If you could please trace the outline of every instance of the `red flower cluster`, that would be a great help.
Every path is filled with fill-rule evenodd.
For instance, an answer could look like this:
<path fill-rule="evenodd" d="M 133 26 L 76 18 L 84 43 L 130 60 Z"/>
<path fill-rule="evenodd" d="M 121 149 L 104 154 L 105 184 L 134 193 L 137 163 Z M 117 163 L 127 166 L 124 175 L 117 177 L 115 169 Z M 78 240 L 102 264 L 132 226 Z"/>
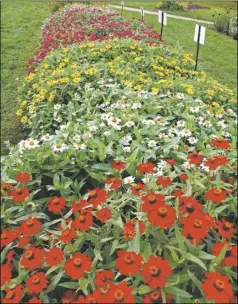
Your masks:
<path fill-rule="evenodd" d="M 207 236 L 210 229 L 214 226 L 214 222 L 213 218 L 209 215 L 205 213 L 197 211 L 182 219 L 181 222 L 184 226 L 184 230 L 182 234 L 192 243 L 195 245 L 197 245 Z"/>
<path fill-rule="evenodd" d="M 148 162 L 146 163 L 139 164 L 137 165 L 137 169 L 141 174 L 148 173 L 154 173 L 156 170 L 156 168 L 154 164 L 150 162 Z"/>
<path fill-rule="evenodd" d="M 91 259 L 85 254 L 75 253 L 72 258 L 70 258 L 67 260 L 66 260 L 64 268 L 66 272 L 67 275 L 74 280 L 76 280 L 82 278 L 84 275 L 85 271 L 90 271 L 91 267 Z"/>
<path fill-rule="evenodd" d="M 223 150 L 227 150 L 230 149 L 230 143 L 226 140 L 223 138 L 215 138 L 217 139 L 213 139 L 211 142 L 211 144 L 215 147 Z"/>
<path fill-rule="evenodd" d="M 201 288 L 205 295 L 207 300 L 215 300 L 216 303 L 235 303 L 231 301 L 233 296 L 232 286 L 229 281 L 229 279 L 227 276 L 223 276 L 217 271 L 213 273 L 207 273 L 205 274 L 206 278 L 203 281 Z"/>
<path fill-rule="evenodd" d="M 105 190 L 98 187 L 96 187 L 96 188 L 92 190 L 88 190 L 88 193 L 89 197 L 88 202 L 94 206 L 92 207 L 96 207 L 101 204 L 105 202 L 106 202 L 108 196 L 108 192 Z"/>
<path fill-rule="evenodd" d="M 118 254 L 118 258 L 116 260 L 116 266 L 119 272 L 124 275 L 134 275 L 140 271 L 141 265 L 143 259 L 141 255 L 139 255 L 134 252 L 128 252 L 118 251 L 117 254 Z"/>
<path fill-rule="evenodd" d="M 205 166 L 209 167 L 209 170 L 216 170 L 218 167 L 226 165 L 229 161 L 225 156 L 214 156 L 210 158 L 207 158 L 204 164 L 205 164 Z"/>
<path fill-rule="evenodd" d="M 144 277 L 145 283 L 149 285 L 151 288 L 155 289 L 159 287 L 159 288 L 163 288 L 165 286 L 167 279 L 167 277 L 171 275 L 172 273 L 172 269 L 167 260 L 165 260 L 160 257 L 158 257 L 150 256 L 148 262 L 143 265 L 143 269 L 140 274 Z"/>
<path fill-rule="evenodd" d="M 29 68 L 28 73 L 34 72 L 36 64 L 43 61 L 46 55 L 52 50 L 56 49 L 62 45 L 69 45 L 75 43 L 80 43 L 86 41 L 100 41 L 123 37 L 131 38 L 137 40 L 144 40 L 149 43 L 150 42 L 160 44 L 160 35 L 151 27 L 146 25 L 142 22 L 127 21 L 118 14 L 117 13 L 105 12 L 105 10 L 100 8 L 94 8 L 89 11 L 88 8 L 80 7 L 82 8 L 77 8 L 71 9 L 61 14 L 53 15 L 44 27 L 42 33 L 41 47 L 36 51 L 36 55 L 28 61 Z"/>

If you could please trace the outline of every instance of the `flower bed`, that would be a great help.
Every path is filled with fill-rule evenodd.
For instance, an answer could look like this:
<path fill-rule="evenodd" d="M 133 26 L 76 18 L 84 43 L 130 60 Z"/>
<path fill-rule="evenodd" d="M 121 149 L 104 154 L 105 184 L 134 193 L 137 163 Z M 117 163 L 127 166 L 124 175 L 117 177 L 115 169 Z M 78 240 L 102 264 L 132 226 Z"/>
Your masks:
<path fill-rule="evenodd" d="M 97 88 L 100 86 L 100 79 L 109 79 L 116 82 L 122 87 L 130 87 L 137 91 L 146 91 L 154 93 L 152 94 L 164 93 L 168 91 L 175 92 L 187 93 L 196 98 L 202 98 L 205 102 L 209 103 L 212 111 L 217 114 L 217 117 L 221 117 L 224 110 L 220 105 L 224 104 L 225 108 L 234 107 L 232 104 L 235 100 L 232 90 L 226 88 L 212 79 L 206 77 L 206 73 L 193 71 L 193 61 L 190 55 L 185 55 L 161 46 L 149 46 L 142 42 L 135 42 L 129 39 L 121 40 L 117 39 L 109 42 L 75 45 L 55 51 L 47 56 L 43 64 L 39 65 L 35 73 L 28 76 L 21 92 L 20 108 L 17 113 L 21 118 L 22 122 L 28 123 L 32 129 L 36 129 L 36 134 L 41 128 L 43 133 L 48 132 L 56 122 L 52 123 L 54 107 L 54 102 L 65 104 L 72 100 L 74 94 L 78 95 L 78 103 L 87 93 L 88 87 Z M 98 97 L 97 102 L 103 102 L 103 98 Z M 40 110 L 41 117 L 37 116 Z M 47 116 L 47 121 L 45 121 L 45 116 Z M 59 124 L 63 121 L 59 119 Z M 77 102 L 74 102 L 76 108 Z"/>
<path fill-rule="evenodd" d="M 117 13 L 108 9 L 97 7 L 80 6 L 67 6 L 61 11 L 56 13 L 46 20 L 42 29 L 41 47 L 36 51 L 36 55 L 28 61 L 29 69 L 28 73 L 33 72 L 38 62 L 41 62 L 50 51 L 56 49 L 62 45 L 66 46 L 73 43 L 80 43 L 84 41 L 100 41 L 112 39 L 119 37 L 129 37 L 138 40 L 142 39 L 150 43 L 154 43 L 159 44 L 160 35 L 150 26 L 146 25 L 139 20 L 128 21 L 123 18 Z"/>
<path fill-rule="evenodd" d="M 237 213 L 235 196 L 236 186 L 236 115 L 232 92 L 214 81 L 206 78 L 205 74 L 192 71 L 193 63 L 190 57 L 165 48 L 152 46 L 129 39 L 117 39 L 112 41 L 87 43 L 60 48 L 48 54 L 45 59 L 27 79 L 21 91 L 20 113 L 23 121 L 32 129 L 31 137 L 10 148 L 10 154 L 2 159 L 2 229 L 1 281 L 4 303 L 128 303 L 222 303 L 236 303 L 236 285 L 237 249 L 235 236 Z"/>

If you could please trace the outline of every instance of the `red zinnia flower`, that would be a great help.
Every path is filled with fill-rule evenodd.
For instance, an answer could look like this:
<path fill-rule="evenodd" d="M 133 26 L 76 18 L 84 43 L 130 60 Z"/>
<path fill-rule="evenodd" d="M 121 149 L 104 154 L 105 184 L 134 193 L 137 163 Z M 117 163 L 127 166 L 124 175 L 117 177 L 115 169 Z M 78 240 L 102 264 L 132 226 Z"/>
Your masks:
<path fill-rule="evenodd" d="M 181 181 L 185 181 L 188 180 L 188 175 L 184 173 L 181 173 L 179 176 L 179 177 Z"/>
<path fill-rule="evenodd" d="M 187 160 L 188 159 L 190 164 L 200 164 L 202 162 L 203 156 L 196 151 L 195 151 L 191 153 L 187 156 Z"/>
<path fill-rule="evenodd" d="M 106 202 L 108 196 L 108 192 L 98 187 L 93 190 L 88 190 L 89 199 L 89 203 L 96 207 L 101 204 L 105 202 Z"/>
<path fill-rule="evenodd" d="M 36 247 L 32 245 L 25 251 L 21 258 L 20 263 L 25 269 L 33 270 L 39 268 L 42 264 L 42 262 L 44 254 L 44 249 L 36 248 Z"/>
<path fill-rule="evenodd" d="M 90 271 L 91 267 L 91 259 L 85 254 L 75 253 L 72 258 L 69 258 L 65 263 L 64 269 L 65 269 L 67 275 L 73 279 L 77 280 L 83 277 L 85 271 Z"/>
<path fill-rule="evenodd" d="M 10 196 L 10 191 L 14 189 L 14 188 L 13 184 L 9 183 L 3 183 L 5 184 L 1 184 L 1 189 L 5 192 Z"/>
<path fill-rule="evenodd" d="M 89 202 L 86 200 L 80 200 L 78 201 L 74 201 L 72 206 L 71 209 L 73 213 L 76 213 L 82 210 L 83 209 L 85 209 L 88 205 L 89 207 Z"/>
<path fill-rule="evenodd" d="M 165 260 L 160 257 L 158 257 L 150 256 L 148 262 L 143 265 L 143 270 L 141 271 L 141 275 L 145 278 L 145 283 L 149 285 L 150 287 L 154 289 L 159 287 L 162 288 L 165 286 L 167 277 L 172 274 L 172 269 L 168 262 L 168 260 Z"/>
<path fill-rule="evenodd" d="M 24 304 L 43 304 L 42 300 L 35 297 L 32 298 L 27 302 Z"/>
<path fill-rule="evenodd" d="M 59 248 L 51 248 L 47 253 L 46 251 L 45 258 L 45 262 L 51 267 L 58 265 L 64 258 L 64 252 Z"/>
<path fill-rule="evenodd" d="M 96 216 L 100 221 L 105 222 L 111 218 L 112 213 L 110 209 L 105 207 L 106 208 L 103 208 L 100 210 L 96 212 Z"/>
<path fill-rule="evenodd" d="M 12 271 L 11 273 L 12 267 L 7 263 L 5 264 L 1 264 L 0 269 L 2 270 L 0 271 L 1 277 L 1 286 L 3 286 L 5 284 L 10 282 L 12 277 Z"/>
<path fill-rule="evenodd" d="M 91 210 L 91 208 L 87 208 L 89 209 L 82 209 L 78 215 L 77 215 L 73 221 L 72 226 L 75 230 L 88 231 L 89 229 L 93 224 L 93 216 Z"/>
<path fill-rule="evenodd" d="M 108 303 L 136 303 L 134 298 L 131 293 L 132 293 L 132 288 L 131 286 L 127 286 L 127 282 L 123 282 L 116 285 L 112 284 L 111 284 L 109 292 L 106 294 L 105 298 L 105 302 Z"/>
<path fill-rule="evenodd" d="M 142 183 L 140 182 L 136 184 L 135 185 L 130 187 L 131 192 L 135 195 L 139 196 L 141 191 L 144 191 L 145 189 L 145 185 Z"/>
<path fill-rule="evenodd" d="M 190 240 L 195 240 L 198 245 L 202 239 L 206 237 L 211 227 L 211 223 L 208 220 L 205 213 L 200 212 L 195 212 L 193 213 L 187 217 L 183 218 L 181 222 L 184 226 L 184 231 L 182 234 L 188 238 Z"/>
<path fill-rule="evenodd" d="M 149 213 L 147 217 L 148 217 L 148 221 L 150 221 L 153 225 L 155 227 L 160 227 L 160 229 L 171 228 L 174 223 L 176 220 L 176 212 L 174 208 L 166 205 L 164 203 L 160 203 L 156 209 L 152 209 Z"/>
<path fill-rule="evenodd" d="M 172 159 L 167 159 L 165 160 L 170 166 L 171 164 L 171 166 L 176 164 L 176 160 Z"/>
<path fill-rule="evenodd" d="M 91 294 L 87 295 L 84 301 L 84 303 L 104 303 L 104 298 L 102 292 L 100 290 L 96 290 Z M 81 304 L 82 302 L 83 301 L 79 302 L 77 302 Z"/>
<path fill-rule="evenodd" d="M 220 190 L 222 189 L 214 188 L 210 190 L 205 194 L 207 195 L 205 195 L 207 199 L 212 201 L 213 202 L 218 203 L 218 204 L 225 200 L 226 196 L 226 191 Z"/>
<path fill-rule="evenodd" d="M 6 256 L 7 264 L 10 264 L 12 261 L 15 254 L 16 253 L 12 250 L 10 250 L 7 254 Z"/>
<path fill-rule="evenodd" d="M 5 289 L 6 293 L 4 298 L 2 298 L 1 303 L 5 304 L 6 303 L 13 304 L 20 303 L 21 300 L 24 293 L 23 287 L 20 285 L 15 285 L 17 286 L 12 289 L 8 288 Z"/>
<path fill-rule="evenodd" d="M 204 206 L 199 203 L 197 202 L 199 201 L 192 199 L 185 199 L 183 203 L 180 207 L 181 214 L 182 213 L 187 213 L 191 214 L 195 212 L 202 211 L 203 207 Z"/>
<path fill-rule="evenodd" d="M 238 246 L 232 246 L 225 242 L 221 242 L 223 243 L 215 243 L 213 247 L 212 248 L 212 254 L 216 256 L 218 256 L 221 252 L 225 245 L 227 246 L 226 249 L 226 254 L 223 260 L 221 265 L 224 266 L 233 266 L 237 267 L 237 252 Z"/>
<path fill-rule="evenodd" d="M 146 294 L 144 298 L 144 299 L 143 303 L 146 304 L 163 303 L 162 299 L 162 295 L 160 290 L 155 290 L 151 292 Z M 168 294 L 166 294 L 166 303 L 169 304 L 167 303 L 172 303 L 173 297 L 172 295 Z"/>
<path fill-rule="evenodd" d="M 60 240 L 65 243 L 70 243 L 76 236 L 76 234 L 74 230 L 69 228 L 66 228 L 66 229 L 62 231 L 62 233 L 60 237 Z"/>
<path fill-rule="evenodd" d="M 157 184 L 162 186 L 163 187 L 167 187 L 171 185 L 172 183 L 171 178 L 169 177 L 164 177 L 160 176 L 159 178 L 158 176 L 157 183 Z"/>
<path fill-rule="evenodd" d="M 21 188 L 19 187 L 13 190 L 13 191 L 8 194 L 11 196 L 12 196 L 13 201 L 18 202 L 23 202 L 26 198 L 30 196 L 29 189 L 30 188 Z"/>
<path fill-rule="evenodd" d="M 122 180 L 118 178 L 108 178 L 105 183 L 108 185 L 110 185 L 110 189 L 112 190 L 116 190 L 117 189 L 121 186 L 122 182 Z"/>
<path fill-rule="evenodd" d="M 163 194 L 151 192 L 146 195 L 141 197 L 142 201 L 143 201 L 142 210 L 146 212 L 150 211 L 157 208 L 160 203 L 163 202 L 164 202 L 165 196 Z"/>
<path fill-rule="evenodd" d="M 50 211 L 54 213 L 58 213 L 62 211 L 61 210 L 65 208 L 66 204 L 66 200 L 61 196 L 62 197 L 55 196 L 49 200 L 48 209 Z"/>
<path fill-rule="evenodd" d="M 124 222 L 124 227 L 123 234 L 126 240 L 132 240 L 136 235 L 136 231 L 135 229 L 137 221 L 139 225 L 139 230 L 140 234 L 143 234 L 145 230 L 145 225 L 142 221 L 138 220 L 132 220 L 125 223 Z"/>
<path fill-rule="evenodd" d="M 37 272 L 32 275 L 27 279 L 26 284 L 27 292 L 30 294 L 36 294 L 41 293 L 46 287 L 47 289 L 48 281 L 48 277 L 42 272 Z"/>
<path fill-rule="evenodd" d="M 139 164 L 137 165 L 137 169 L 141 174 L 146 173 L 152 173 L 156 171 L 156 168 L 154 164 L 150 162 L 146 162 L 146 163 Z"/>
<path fill-rule="evenodd" d="M 26 183 L 30 181 L 31 177 L 32 176 L 28 173 L 25 173 L 21 172 L 17 174 L 16 179 L 17 182 Z"/>
<path fill-rule="evenodd" d="M 64 297 L 61 299 L 61 303 L 64 304 L 70 304 L 75 303 L 75 302 L 77 298 L 77 293 L 75 291 L 69 290 L 64 293 Z M 80 303 L 84 303 L 82 302 L 77 302 Z"/>
<path fill-rule="evenodd" d="M 3 229 L 1 233 L 1 240 L 0 244 L 2 248 L 3 247 L 6 246 L 15 240 L 18 236 L 18 234 L 16 230 L 13 230 Z"/>
<path fill-rule="evenodd" d="M 179 197 L 179 198 L 185 194 L 187 190 L 185 189 L 175 189 L 172 194 L 173 196 L 178 197 Z"/>
<path fill-rule="evenodd" d="M 22 233 L 26 235 L 31 236 L 38 233 L 40 231 L 41 227 L 41 222 L 36 219 L 38 218 L 33 217 L 29 217 L 28 219 L 21 222 L 20 230 L 21 232 Z"/>
<path fill-rule="evenodd" d="M 19 238 L 19 240 L 17 245 L 19 248 L 23 248 L 27 246 L 26 245 L 30 242 L 30 237 L 26 235 L 25 237 L 25 235 L 21 235 Z"/>
<path fill-rule="evenodd" d="M 108 271 L 104 270 L 96 272 L 96 276 L 95 277 L 94 282 L 98 289 L 99 288 L 103 288 L 103 290 L 107 290 L 111 283 L 112 279 L 114 276 L 113 272 L 109 270 Z"/>
<path fill-rule="evenodd" d="M 231 239 L 234 235 L 234 233 L 233 224 L 227 221 L 223 218 L 222 217 L 221 221 L 217 221 L 216 223 L 219 235 L 226 239 Z"/>
<path fill-rule="evenodd" d="M 230 143 L 226 140 L 223 138 L 215 138 L 217 139 L 213 139 L 211 142 L 212 145 L 216 147 L 224 150 L 228 150 L 230 147 Z"/>
<path fill-rule="evenodd" d="M 140 271 L 141 263 L 143 259 L 141 255 L 137 254 L 134 252 L 127 252 L 119 251 L 117 252 L 119 257 L 116 260 L 116 267 L 121 274 L 126 275 L 134 275 L 138 272 Z"/>
<path fill-rule="evenodd" d="M 201 289 L 206 296 L 207 301 L 208 300 L 213 300 L 217 303 L 231 303 L 231 299 L 233 296 L 233 292 L 231 283 L 229 281 L 229 277 L 227 276 L 222 276 L 217 270 L 216 272 L 210 273 L 205 273 L 206 278 L 202 280 L 203 284 L 202 283 Z"/>
<path fill-rule="evenodd" d="M 209 167 L 209 170 L 215 170 L 219 167 L 223 165 L 225 165 L 230 161 L 224 156 L 214 156 L 210 158 L 207 158 L 204 164 L 205 164 L 205 166 Z"/>
<path fill-rule="evenodd" d="M 123 170 L 125 167 L 125 162 L 118 160 L 114 160 L 111 165 L 112 168 L 116 170 Z"/>

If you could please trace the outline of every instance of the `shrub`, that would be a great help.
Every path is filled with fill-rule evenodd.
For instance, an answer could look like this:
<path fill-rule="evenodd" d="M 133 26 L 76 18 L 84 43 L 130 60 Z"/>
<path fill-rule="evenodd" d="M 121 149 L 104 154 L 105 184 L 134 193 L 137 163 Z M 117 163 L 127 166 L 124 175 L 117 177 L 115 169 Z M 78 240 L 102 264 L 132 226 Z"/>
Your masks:
<path fill-rule="evenodd" d="M 235 18 L 230 20 L 229 29 L 229 35 L 232 36 L 233 39 L 238 40 L 238 32 L 237 19 L 237 15 Z"/>
<path fill-rule="evenodd" d="M 51 13 L 54 13 L 62 8 L 66 5 L 68 5 L 73 2 L 63 1 L 58 1 L 52 0 L 54 1 L 49 2 L 49 9 Z"/>
<path fill-rule="evenodd" d="M 181 5 L 178 1 L 172 0 L 168 1 L 162 1 L 162 5 L 161 3 L 158 7 L 166 8 L 171 11 L 176 10 L 182 10 L 184 9 L 183 5 Z"/>
<path fill-rule="evenodd" d="M 232 10 L 225 10 L 227 11 L 222 11 L 218 12 L 214 15 L 215 19 L 214 23 L 215 29 L 219 32 L 229 35 L 229 33 L 230 23 L 233 18 L 233 14 Z"/>

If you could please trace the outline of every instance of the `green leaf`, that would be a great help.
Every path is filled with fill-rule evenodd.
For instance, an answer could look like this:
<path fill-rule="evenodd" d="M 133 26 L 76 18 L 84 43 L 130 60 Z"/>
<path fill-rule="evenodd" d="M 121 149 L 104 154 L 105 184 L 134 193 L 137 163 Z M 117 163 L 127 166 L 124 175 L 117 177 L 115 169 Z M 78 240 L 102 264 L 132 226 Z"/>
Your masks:
<path fill-rule="evenodd" d="M 174 295 L 178 295 L 185 298 L 192 298 L 192 295 L 185 291 L 174 286 L 166 288 L 165 287 L 166 292 Z"/>
<path fill-rule="evenodd" d="M 189 253 L 186 253 L 184 257 L 185 257 L 185 259 L 193 262 L 197 264 L 205 270 L 207 270 L 207 268 L 205 264 L 198 258 Z"/>
<path fill-rule="evenodd" d="M 216 270 L 216 269 L 220 264 L 225 257 L 227 248 L 227 244 L 226 246 L 225 244 L 219 255 L 213 259 L 213 260 L 210 266 L 210 271 L 212 271 Z"/>
<path fill-rule="evenodd" d="M 214 212 L 214 216 L 217 216 L 218 215 L 223 211 L 231 205 L 226 204 L 228 205 L 219 206 L 221 207 L 216 208 Z"/>
<path fill-rule="evenodd" d="M 79 286 L 78 282 L 64 282 L 59 284 L 58 285 L 58 286 L 67 288 L 72 289 L 78 289 L 79 287 Z"/>
<path fill-rule="evenodd" d="M 90 167 L 93 169 L 99 169 L 105 171 L 109 171 L 110 173 L 111 169 L 111 166 L 108 164 L 103 163 L 100 163 L 96 164 Z"/>
<path fill-rule="evenodd" d="M 209 260 L 211 260 L 215 258 L 216 257 L 203 251 L 200 251 L 198 255 L 198 258 Z"/>
<path fill-rule="evenodd" d="M 53 178 L 53 184 L 56 189 L 59 189 L 60 187 L 60 178 L 58 174 L 55 174 Z"/>
<path fill-rule="evenodd" d="M 54 290 L 58 284 L 64 273 L 64 272 L 62 269 L 53 279 L 46 290 L 46 293 L 48 293 Z"/>
<path fill-rule="evenodd" d="M 143 295 L 150 292 L 152 290 L 149 286 L 145 285 L 141 285 L 138 289 L 138 293 L 139 295 Z"/>
<path fill-rule="evenodd" d="M 201 280 L 200 282 L 195 275 L 188 270 L 187 271 L 190 278 L 195 284 L 198 288 L 199 289 L 200 289 L 202 282 L 201 284 Z"/>

